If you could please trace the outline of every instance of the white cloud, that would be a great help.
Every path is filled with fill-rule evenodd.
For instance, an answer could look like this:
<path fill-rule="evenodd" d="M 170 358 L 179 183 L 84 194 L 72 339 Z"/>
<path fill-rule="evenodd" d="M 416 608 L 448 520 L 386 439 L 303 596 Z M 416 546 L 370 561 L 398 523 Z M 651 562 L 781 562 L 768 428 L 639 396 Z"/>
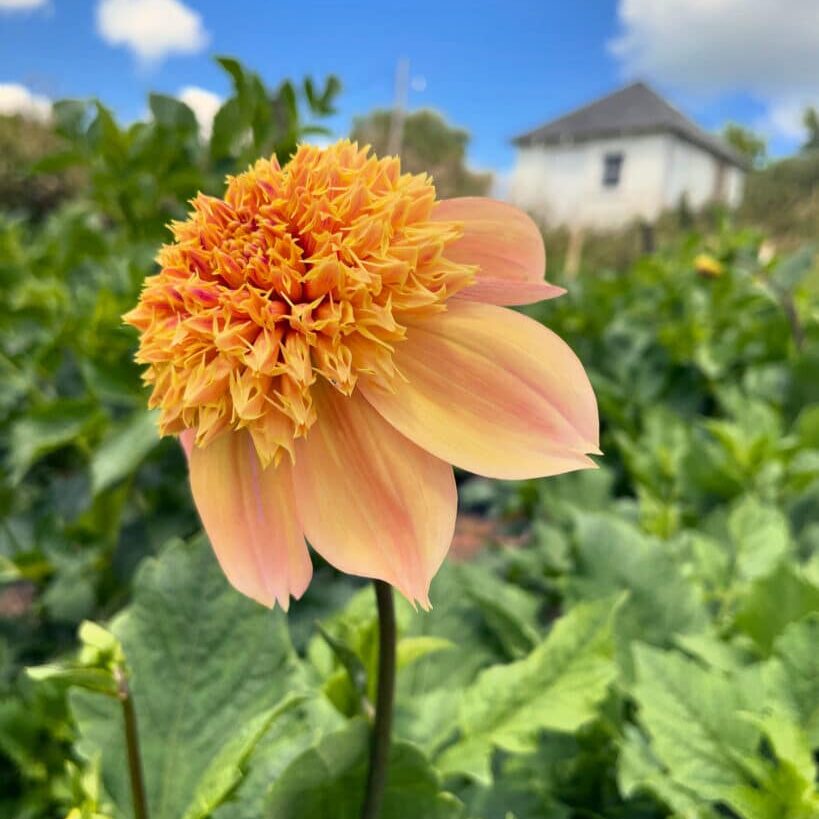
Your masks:
<path fill-rule="evenodd" d="M 173 53 L 196 53 L 206 46 L 209 38 L 199 14 L 178 0 L 100 0 L 97 9 L 97 30 L 104 40 L 111 45 L 122 45 L 128 47 L 144 62 L 156 62 Z"/>
<path fill-rule="evenodd" d="M 807 135 L 803 120 L 805 109 L 810 106 L 819 109 L 819 93 L 787 96 L 770 103 L 765 114 L 756 125 L 758 129 L 768 134 L 780 135 L 792 141 L 802 141 Z"/>
<path fill-rule="evenodd" d="M 611 44 L 612 52 L 622 59 L 628 73 L 647 73 L 661 81 L 682 85 L 691 90 L 716 91 L 751 90 L 766 93 L 788 92 L 816 83 L 819 76 L 819 11 L 816 0 L 620 0 L 618 13 L 623 31 Z"/>
<path fill-rule="evenodd" d="M 736 92 L 749 93 L 770 107 L 766 120 L 772 127 L 794 136 L 792 109 L 819 98 L 819 7 L 816 0 L 619 0 L 618 10 L 621 32 L 609 45 L 610 51 L 620 60 L 627 76 L 642 76 L 690 92 L 717 95 Z"/>
<path fill-rule="evenodd" d="M 312 145 L 323 150 L 335 143 L 337 140 L 336 136 L 321 134 L 314 134 L 302 142 Z"/>
<path fill-rule="evenodd" d="M 27 118 L 42 121 L 48 120 L 51 114 L 51 101 L 44 96 L 33 93 L 23 85 L 15 83 L 0 83 L 0 115 L 21 115 Z"/>
<path fill-rule="evenodd" d="M 198 122 L 203 137 L 209 138 L 212 130 L 213 120 L 223 101 L 217 94 L 196 86 L 186 86 L 179 91 L 178 98 L 188 106 L 194 113 Z"/>
<path fill-rule="evenodd" d="M 0 11 L 32 10 L 46 5 L 49 0 L 0 0 Z"/>

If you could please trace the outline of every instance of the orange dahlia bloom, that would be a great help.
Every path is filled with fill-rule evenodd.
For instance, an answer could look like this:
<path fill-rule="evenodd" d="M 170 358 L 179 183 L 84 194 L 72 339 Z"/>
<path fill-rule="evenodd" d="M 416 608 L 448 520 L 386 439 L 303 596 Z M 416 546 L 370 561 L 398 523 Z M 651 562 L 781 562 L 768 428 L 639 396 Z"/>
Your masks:
<path fill-rule="evenodd" d="M 401 173 L 398 158 L 378 159 L 346 140 L 323 150 L 302 145 L 286 168 L 266 159 L 229 181 L 224 199 L 197 195 L 189 219 L 171 225 L 176 240 L 159 252 L 160 273 L 147 279 L 137 307 L 123 318 L 141 333 L 137 362 L 148 365 L 143 379 L 153 388 L 149 406 L 160 408 L 160 433 L 180 436 L 188 454 L 192 492 L 199 514 L 225 574 L 238 590 L 264 604 L 284 606 L 304 592 L 313 573 L 305 541 L 343 572 L 385 580 L 427 608 L 429 585 L 452 541 L 457 501 L 452 465 L 489 477 L 521 480 L 595 466 L 586 454 L 599 452 L 596 401 L 582 365 L 565 343 L 539 323 L 504 307 L 558 296 L 564 291 L 543 281 L 545 255 L 540 231 L 525 214 L 506 204 L 478 197 L 437 201 L 429 177 Z"/>

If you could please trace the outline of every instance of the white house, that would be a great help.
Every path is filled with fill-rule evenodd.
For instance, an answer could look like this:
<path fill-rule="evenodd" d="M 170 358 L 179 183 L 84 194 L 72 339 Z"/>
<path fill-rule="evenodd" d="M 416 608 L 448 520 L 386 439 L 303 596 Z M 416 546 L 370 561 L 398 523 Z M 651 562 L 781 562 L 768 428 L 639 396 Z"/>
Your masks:
<path fill-rule="evenodd" d="M 639 218 L 651 223 L 662 211 L 678 206 L 683 196 L 694 211 L 711 202 L 721 202 L 733 208 L 741 202 L 747 162 L 725 142 L 700 128 L 646 85 L 637 82 L 516 138 L 517 156 L 508 195 L 515 204 L 541 217 L 547 224 L 597 228 L 616 228 Z"/>

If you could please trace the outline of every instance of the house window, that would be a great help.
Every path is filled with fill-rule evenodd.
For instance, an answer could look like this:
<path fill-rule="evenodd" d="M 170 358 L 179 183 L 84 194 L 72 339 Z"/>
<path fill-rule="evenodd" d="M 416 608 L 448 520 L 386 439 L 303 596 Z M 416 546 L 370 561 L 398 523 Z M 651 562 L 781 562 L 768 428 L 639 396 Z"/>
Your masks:
<path fill-rule="evenodd" d="M 620 181 L 621 171 L 624 157 L 622 153 L 609 153 L 604 156 L 603 178 L 602 183 L 604 187 L 617 187 Z"/>

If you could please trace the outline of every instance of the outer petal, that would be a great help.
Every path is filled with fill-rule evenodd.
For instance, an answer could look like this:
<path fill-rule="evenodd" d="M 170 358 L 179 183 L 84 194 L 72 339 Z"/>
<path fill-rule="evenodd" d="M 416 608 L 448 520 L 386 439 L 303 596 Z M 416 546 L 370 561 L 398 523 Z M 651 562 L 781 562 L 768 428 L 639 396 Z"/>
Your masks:
<path fill-rule="evenodd" d="M 290 595 L 299 598 L 307 588 L 312 575 L 312 565 L 297 516 L 292 484 L 292 468 L 288 459 L 284 457 L 278 465 L 262 470 L 249 433 L 240 431 L 223 433 L 206 447 L 193 447 L 189 455 L 190 478 L 193 496 L 201 519 L 222 568 L 230 582 L 242 593 L 267 606 L 273 606 L 276 601 L 287 611 Z"/>
<path fill-rule="evenodd" d="M 594 467 L 584 453 L 598 453 L 598 412 L 592 388 L 578 358 L 558 336 L 528 317 L 500 307 L 450 299 L 447 312 L 409 324 L 406 341 L 396 347 L 395 363 L 407 380 L 395 379 L 393 393 L 362 378 L 358 385 L 369 402 L 402 433 L 434 455 L 472 472 L 494 478 L 523 479 Z"/>
<path fill-rule="evenodd" d="M 347 399 L 328 387 L 315 386 L 318 419 L 305 439 L 297 440 L 294 478 L 299 514 L 311 545 L 331 563 L 346 573 L 382 579 L 397 587 L 408 599 L 429 607 L 428 588 L 452 541 L 457 507 L 457 496 L 452 467 L 425 452 L 395 430 L 357 392 Z"/>
<path fill-rule="evenodd" d="M 193 449 L 196 435 L 196 429 L 187 429 L 179 434 L 179 438 L 180 444 L 188 460 Z"/>
<path fill-rule="evenodd" d="M 459 293 L 458 298 L 501 305 L 524 304 L 557 297 L 565 293 L 565 289 L 543 282 L 546 262 L 545 250 L 540 230 L 530 217 L 522 211 L 508 204 L 487 198 L 466 197 L 439 201 L 433 213 L 433 219 L 445 221 L 458 221 L 464 224 L 464 236 L 446 248 L 445 256 L 455 262 L 480 265 L 475 284 Z"/>

